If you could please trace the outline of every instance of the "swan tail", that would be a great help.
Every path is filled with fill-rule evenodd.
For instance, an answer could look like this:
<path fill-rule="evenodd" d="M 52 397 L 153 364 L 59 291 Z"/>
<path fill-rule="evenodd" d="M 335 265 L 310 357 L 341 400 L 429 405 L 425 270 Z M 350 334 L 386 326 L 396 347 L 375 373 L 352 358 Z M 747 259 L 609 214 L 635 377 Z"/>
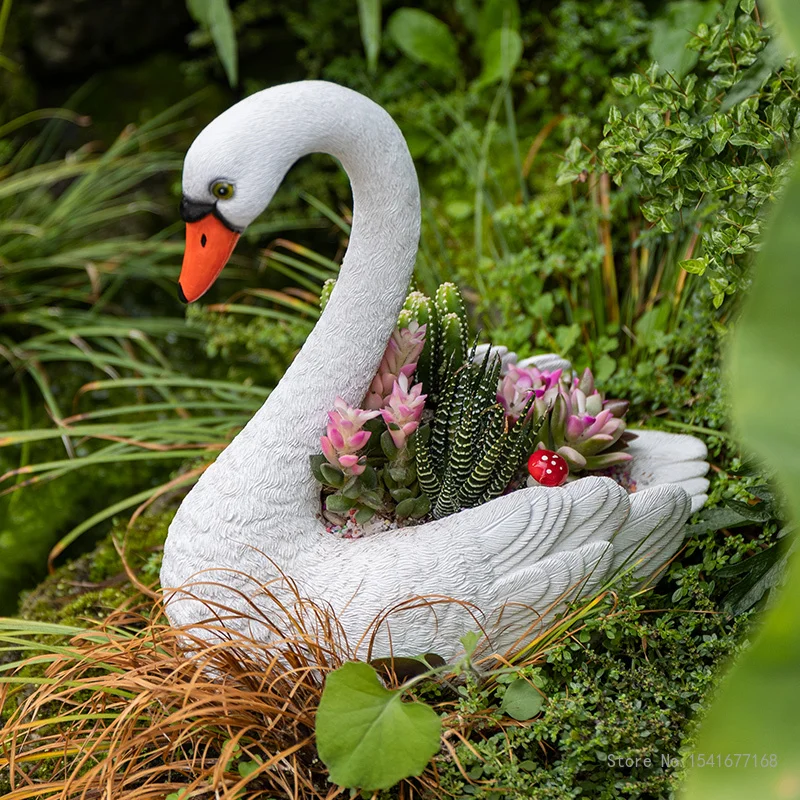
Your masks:
<path fill-rule="evenodd" d="M 494 541 L 493 560 L 497 576 L 493 588 L 497 609 L 489 628 L 492 632 L 490 643 L 495 652 L 503 652 L 531 637 L 563 609 L 565 603 L 595 592 L 618 572 L 631 569 L 636 583 L 643 583 L 659 572 L 678 550 L 683 540 L 684 524 L 691 510 L 691 498 L 680 486 L 665 484 L 629 496 L 613 479 L 589 477 L 555 490 L 536 487 L 518 492 L 517 500 L 529 509 L 526 525 L 517 525 L 508 539 L 498 536 Z"/>
<path fill-rule="evenodd" d="M 637 484 L 640 490 L 663 484 L 677 484 L 689 494 L 693 512 L 699 510 L 706 503 L 709 481 L 706 476 L 708 469 L 706 445 L 696 437 L 653 430 L 632 430 L 636 435 L 635 439 L 629 443 L 627 451 L 633 458 L 630 464 L 631 477 Z"/>

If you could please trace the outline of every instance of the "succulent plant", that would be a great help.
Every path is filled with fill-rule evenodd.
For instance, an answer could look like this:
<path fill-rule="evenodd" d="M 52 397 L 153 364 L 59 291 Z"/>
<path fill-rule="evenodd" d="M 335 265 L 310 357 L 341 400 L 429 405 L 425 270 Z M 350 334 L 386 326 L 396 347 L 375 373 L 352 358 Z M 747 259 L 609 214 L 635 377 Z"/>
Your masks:
<path fill-rule="evenodd" d="M 396 382 L 401 377 L 410 378 L 415 372 L 418 359 L 425 345 L 426 333 L 426 325 L 411 319 L 405 327 L 395 329 L 389 341 L 380 365 L 364 400 L 364 409 L 381 409 L 387 404 Z"/>
<path fill-rule="evenodd" d="M 401 450 L 406 447 L 408 438 L 418 429 L 425 405 L 426 395 L 422 395 L 422 384 L 417 384 L 409 389 L 409 379 L 406 374 L 401 374 L 394 382 L 393 388 L 387 402 L 380 412 L 382 417 L 386 424 L 395 449 Z"/>
<path fill-rule="evenodd" d="M 426 341 L 419 358 L 416 376 L 431 402 L 437 402 L 449 374 L 464 363 L 468 352 L 468 323 L 465 305 L 457 287 L 450 282 L 440 285 L 433 300 L 419 291 L 409 294 L 400 316 L 401 325 L 413 319 L 420 325 L 426 325 Z"/>
<path fill-rule="evenodd" d="M 378 416 L 380 412 L 376 410 L 367 411 L 350 407 L 341 397 L 337 397 L 334 406 L 334 410 L 328 413 L 327 435 L 321 437 L 320 442 L 323 454 L 329 465 L 338 470 L 345 476 L 357 476 L 362 474 L 366 467 L 366 457 L 358 452 L 365 447 L 372 434 L 363 428 L 366 422 Z"/>
<path fill-rule="evenodd" d="M 629 403 L 619 400 L 605 400 L 600 392 L 596 389 L 591 371 L 587 368 L 580 378 L 575 378 L 569 383 L 562 380 L 548 419 L 541 433 L 539 446 L 554 450 L 565 459 L 572 471 L 602 469 L 631 460 L 631 456 L 623 449 L 634 436 L 626 431 L 625 417 Z"/>
<path fill-rule="evenodd" d="M 539 423 L 530 412 L 533 402 L 531 397 L 516 421 L 510 422 L 496 398 L 501 364 L 487 353 L 482 363 L 476 364 L 472 359 L 473 353 L 457 368 L 450 372 L 444 385 L 430 425 L 421 430 L 416 442 L 416 464 L 419 484 L 431 502 L 433 518 L 440 518 L 464 508 L 479 505 L 505 492 L 533 447 Z"/>
<path fill-rule="evenodd" d="M 321 442 L 322 454 L 311 457 L 311 469 L 324 488 L 325 510 L 339 527 L 355 526 L 354 532 L 377 511 L 385 519 L 418 519 L 430 515 L 436 519 L 481 504 L 524 482 L 526 459 L 532 476 L 542 485 L 556 486 L 572 472 L 604 469 L 632 458 L 623 448 L 632 435 L 625 430 L 626 401 L 606 400 L 596 388 L 590 369 L 577 379 L 569 362 L 551 353 L 522 360 L 505 348 L 486 345 L 469 347 L 467 318 L 463 299 L 453 284 L 442 284 L 433 299 L 417 291 L 408 296 L 378 370 L 363 401 L 364 409 L 354 409 L 338 398 Z M 328 301 L 334 283 L 328 282 L 323 289 L 322 306 Z"/>
<path fill-rule="evenodd" d="M 562 374 L 561 368 L 552 372 L 542 371 L 535 367 L 520 367 L 514 364 L 509 364 L 498 386 L 497 401 L 503 408 L 508 419 L 514 423 L 525 412 L 543 417 L 551 407 L 559 393 Z M 530 403 L 532 397 L 534 402 Z"/>

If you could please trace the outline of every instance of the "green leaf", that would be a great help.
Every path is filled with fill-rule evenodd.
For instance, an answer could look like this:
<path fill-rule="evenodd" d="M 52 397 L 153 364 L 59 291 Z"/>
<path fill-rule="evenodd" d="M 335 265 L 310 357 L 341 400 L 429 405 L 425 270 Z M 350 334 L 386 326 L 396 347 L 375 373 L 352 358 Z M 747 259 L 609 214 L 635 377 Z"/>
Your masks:
<path fill-rule="evenodd" d="M 690 71 L 700 57 L 697 51 L 689 50 L 686 46 L 692 38 L 694 32 L 701 23 L 711 23 L 718 9 L 718 2 L 697 2 L 697 0 L 683 0 L 668 4 L 666 15 L 653 21 L 648 55 L 658 64 L 661 72 L 668 72 L 680 79 Z"/>
<path fill-rule="evenodd" d="M 321 483 L 326 483 L 325 479 L 321 469 L 322 464 L 327 464 L 328 462 L 323 454 L 317 454 L 319 455 L 310 456 L 309 459 L 312 472 L 316 480 Z"/>
<path fill-rule="evenodd" d="M 397 447 L 396 447 L 389 431 L 387 430 L 381 434 L 380 442 L 382 450 L 388 459 L 395 459 L 399 451 Z"/>
<path fill-rule="evenodd" d="M 703 275 L 708 265 L 709 261 L 707 257 L 703 256 L 704 257 L 683 260 L 679 262 L 679 266 L 687 272 L 692 274 Z"/>
<path fill-rule="evenodd" d="M 208 31 L 214 43 L 219 58 L 225 70 L 230 85 L 235 86 L 238 80 L 238 64 L 236 34 L 232 15 L 227 0 L 187 0 L 187 8 L 192 16 L 204 29 Z"/>
<path fill-rule="evenodd" d="M 355 506 L 355 502 L 339 494 L 332 494 L 327 497 L 325 503 L 326 509 L 334 513 L 345 513 Z"/>
<path fill-rule="evenodd" d="M 774 215 L 757 263 L 752 288 L 737 328 L 728 361 L 735 425 L 741 432 L 745 445 L 775 470 L 785 492 L 794 520 L 800 520 L 800 425 L 794 415 L 785 415 L 785 399 L 800 393 L 800 372 L 797 368 L 797 343 L 800 339 L 800 283 L 797 279 L 797 254 L 800 250 L 800 169 L 796 171 Z M 778 786 L 795 786 L 800 769 L 800 692 L 800 580 L 796 558 L 784 589 L 751 646 L 744 652 L 719 689 L 716 700 L 703 720 L 697 742 L 698 752 L 757 754 L 766 758 L 766 769 L 745 764 L 722 770 L 694 769 L 689 773 L 685 800 L 736 800 L 757 797 L 777 797 Z M 755 384 L 780 387 L 780 392 L 763 392 Z M 786 9 L 799 8 L 792 0 L 781 5 Z M 794 17 L 800 26 L 800 12 L 789 11 Z"/>
<path fill-rule="evenodd" d="M 242 778 L 247 778 L 255 772 L 260 765 L 260 761 L 255 760 L 249 761 L 240 761 L 237 766 L 237 771 Z"/>
<path fill-rule="evenodd" d="M 323 480 L 322 482 L 335 488 L 339 488 L 343 486 L 344 482 L 344 475 L 340 470 L 330 464 L 326 461 L 319 464 L 319 471 L 322 476 Z"/>
<path fill-rule="evenodd" d="M 520 678 L 515 680 L 507 687 L 500 707 L 503 712 L 514 719 L 521 721 L 529 720 L 539 713 L 543 705 L 543 697 L 535 687 L 526 680 Z"/>
<path fill-rule="evenodd" d="M 794 51 L 800 51 L 800 5 L 794 0 L 771 0 L 770 7 L 777 22 L 779 22 L 779 26 L 786 39 Z"/>
<path fill-rule="evenodd" d="M 725 113 L 746 98 L 757 93 L 771 76 L 775 70 L 783 64 L 786 59 L 780 40 L 776 38 L 770 41 L 758 55 L 755 62 L 743 73 L 741 78 L 726 94 L 720 107 L 720 112 Z"/>
<path fill-rule="evenodd" d="M 416 499 L 416 504 L 410 516 L 417 519 L 424 517 L 431 511 L 431 504 L 430 500 L 427 496 L 423 495 Z"/>
<path fill-rule="evenodd" d="M 475 653 L 478 644 L 481 638 L 481 634 L 475 631 L 470 631 L 460 638 L 460 642 L 464 648 L 466 656 L 469 658 Z"/>
<path fill-rule="evenodd" d="M 734 615 L 743 613 L 759 602 L 766 593 L 780 585 L 784 577 L 790 553 L 779 543 L 755 555 L 740 562 L 720 568 L 715 574 L 721 578 L 744 574 L 744 578 L 733 586 L 723 600 L 723 605 Z"/>
<path fill-rule="evenodd" d="M 395 512 L 397 516 L 402 518 L 412 516 L 417 508 L 417 499 L 419 498 L 410 497 L 399 502 L 396 507 Z"/>
<path fill-rule="evenodd" d="M 342 495 L 347 498 L 353 500 L 358 498 L 363 488 L 359 479 L 357 476 L 351 476 L 345 483 L 340 490 Z"/>
<path fill-rule="evenodd" d="M 486 40 L 482 53 L 483 65 L 483 70 L 477 82 L 477 87 L 484 87 L 502 80 L 509 80 L 521 57 L 523 49 L 523 43 L 519 33 L 509 28 L 502 28 L 492 32 Z"/>
<path fill-rule="evenodd" d="M 479 18 L 478 39 L 482 45 L 497 30 L 504 28 L 517 32 L 520 30 L 520 13 L 517 0 L 484 0 Z"/>
<path fill-rule="evenodd" d="M 390 494 L 396 503 L 400 503 L 410 498 L 412 498 L 413 494 L 411 490 L 407 488 L 399 488 L 391 490 Z"/>
<path fill-rule="evenodd" d="M 381 0 L 358 0 L 358 8 L 361 36 L 366 56 L 369 71 L 374 73 L 377 67 L 378 57 L 380 52 L 381 36 Z"/>
<path fill-rule="evenodd" d="M 387 25 L 387 32 L 404 54 L 415 62 L 456 75 L 460 72 L 457 43 L 448 26 L 428 12 L 412 8 L 400 8 L 392 15 Z"/>
<path fill-rule="evenodd" d="M 316 717 L 317 748 L 321 759 L 329 769 L 331 781 L 341 786 L 372 791 L 389 788 L 404 778 L 421 774 L 440 746 L 441 720 L 431 708 L 419 702 L 402 702 L 402 690 L 390 691 L 383 687 L 373 667 L 363 663 L 349 662 L 328 674 Z"/>

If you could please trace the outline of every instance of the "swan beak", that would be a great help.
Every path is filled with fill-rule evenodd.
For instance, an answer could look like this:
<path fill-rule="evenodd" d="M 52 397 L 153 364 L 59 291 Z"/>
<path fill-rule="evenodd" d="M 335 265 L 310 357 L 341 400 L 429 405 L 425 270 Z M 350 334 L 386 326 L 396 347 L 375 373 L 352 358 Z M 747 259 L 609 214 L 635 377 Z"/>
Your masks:
<path fill-rule="evenodd" d="M 186 242 L 183 263 L 179 279 L 178 294 L 182 301 L 188 303 L 199 299 L 212 285 L 228 261 L 241 233 L 231 229 L 212 213 L 208 213 L 199 220 L 186 222 Z"/>

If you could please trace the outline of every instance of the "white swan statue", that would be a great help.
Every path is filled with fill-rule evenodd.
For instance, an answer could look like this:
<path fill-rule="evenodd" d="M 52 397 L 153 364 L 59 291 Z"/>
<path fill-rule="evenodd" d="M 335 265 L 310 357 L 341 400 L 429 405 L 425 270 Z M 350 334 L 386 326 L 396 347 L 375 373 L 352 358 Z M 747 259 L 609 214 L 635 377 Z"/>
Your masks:
<path fill-rule="evenodd" d="M 335 613 L 352 654 L 362 657 L 413 656 L 433 651 L 450 661 L 463 649 L 459 641 L 469 630 L 483 630 L 489 652 L 502 652 L 558 608 L 572 591 L 592 592 L 626 564 L 643 580 L 659 571 L 680 547 L 689 510 L 702 504 L 707 483 L 704 444 L 689 436 L 642 432 L 634 447 L 634 475 L 640 490 L 630 495 L 609 477 L 587 477 L 558 488 L 525 488 L 437 521 L 350 540 L 328 534 L 321 519 L 320 490 L 309 465 L 337 396 L 358 407 L 375 373 L 406 296 L 421 232 L 418 179 L 403 136 L 387 111 L 360 94 L 329 82 L 305 81 L 268 88 L 239 102 L 210 123 L 191 145 L 184 164 L 182 209 L 187 240 L 179 292 L 185 301 L 194 301 L 208 289 L 226 263 L 240 233 L 266 208 L 289 168 L 306 153 L 321 152 L 337 157 L 350 178 L 353 196 L 353 228 L 336 287 L 315 329 L 270 397 L 184 499 L 168 532 L 161 575 L 168 617 L 174 626 L 188 628 L 220 617 L 224 626 L 260 640 L 275 638 L 274 626 L 290 631 L 293 615 L 303 613 L 298 596 Z M 435 605 L 418 601 L 432 596 L 460 601 Z M 402 607 L 375 627 L 383 612 Z"/>

